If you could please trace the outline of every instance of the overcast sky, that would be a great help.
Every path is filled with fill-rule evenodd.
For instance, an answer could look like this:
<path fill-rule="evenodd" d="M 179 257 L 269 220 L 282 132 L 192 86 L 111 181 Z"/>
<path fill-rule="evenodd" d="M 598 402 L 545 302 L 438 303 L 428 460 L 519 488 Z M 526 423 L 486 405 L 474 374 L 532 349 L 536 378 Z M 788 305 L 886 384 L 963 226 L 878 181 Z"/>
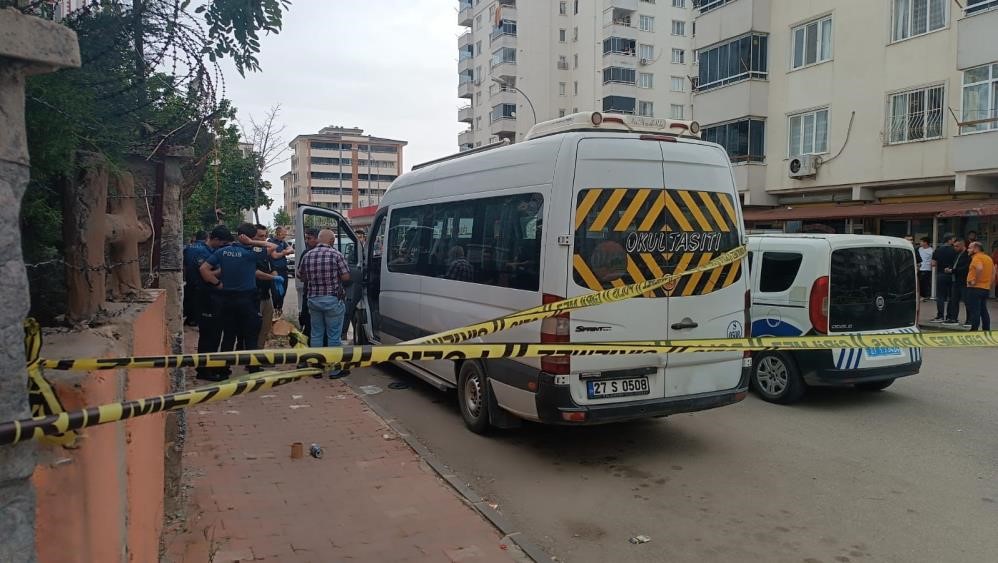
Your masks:
<path fill-rule="evenodd" d="M 457 49 L 456 0 L 366 0 L 360 3 L 343 0 L 294 0 L 280 34 L 261 38 L 260 72 L 241 78 L 231 65 L 224 66 L 226 98 L 233 100 L 242 122 L 248 125 L 249 114 L 259 118 L 275 103 L 283 106 L 278 120 L 287 127 L 284 134 L 288 142 L 297 135 L 315 133 L 328 124 L 362 128 L 367 134 L 409 141 L 404 151 L 404 167 L 457 152 L 457 135 L 463 125 L 457 122 Z M 287 161 L 269 170 L 265 178 L 274 185 L 270 195 L 275 202 L 270 210 L 261 209 L 261 220 L 268 225 L 284 198 L 280 176 L 291 169 Z"/>

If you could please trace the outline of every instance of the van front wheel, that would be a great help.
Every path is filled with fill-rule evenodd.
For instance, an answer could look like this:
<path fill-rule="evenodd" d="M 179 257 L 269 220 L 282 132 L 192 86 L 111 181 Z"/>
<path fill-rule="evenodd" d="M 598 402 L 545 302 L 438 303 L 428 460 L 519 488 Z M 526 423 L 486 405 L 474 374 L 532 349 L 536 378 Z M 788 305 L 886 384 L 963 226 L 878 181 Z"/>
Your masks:
<path fill-rule="evenodd" d="M 479 362 L 471 361 L 465 361 L 461 366 L 458 377 L 458 399 L 461 413 L 467 427 L 472 431 L 479 434 L 484 434 L 490 429 L 490 390 L 484 370 Z"/>
<path fill-rule="evenodd" d="M 784 404 L 790 404 L 799 400 L 807 388 L 801 377 L 794 361 L 784 354 L 771 352 L 764 352 L 754 356 L 751 385 L 761 398 L 769 402 Z"/>

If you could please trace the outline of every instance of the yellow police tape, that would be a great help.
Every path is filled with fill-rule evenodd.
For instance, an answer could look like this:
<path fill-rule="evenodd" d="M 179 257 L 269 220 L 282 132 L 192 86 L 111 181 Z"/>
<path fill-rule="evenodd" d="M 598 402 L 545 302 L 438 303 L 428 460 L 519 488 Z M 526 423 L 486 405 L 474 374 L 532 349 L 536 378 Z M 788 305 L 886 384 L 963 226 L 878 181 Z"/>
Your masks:
<path fill-rule="evenodd" d="M 463 341 L 488 335 L 516 326 L 555 316 L 567 311 L 629 299 L 674 283 L 683 276 L 718 268 L 744 258 L 746 250 L 740 247 L 723 254 L 700 267 L 657 279 L 563 300 L 392 346 L 351 346 L 307 349 L 305 337 L 295 329 L 291 331 L 292 350 L 265 350 L 164 356 L 39 360 L 36 365 L 50 369 L 87 371 L 126 368 L 154 368 L 303 365 L 338 365 L 345 368 L 360 367 L 391 361 L 452 360 L 557 356 L 621 355 L 796 349 L 911 347 L 986 347 L 998 345 L 998 332 L 981 332 L 957 334 L 915 333 L 646 341 L 564 344 L 514 343 L 482 344 L 455 344 Z M 245 376 L 219 384 L 153 398 L 104 405 L 70 413 L 58 412 L 23 420 L 0 423 L 0 445 L 47 436 L 59 435 L 99 424 L 216 401 L 292 382 L 305 376 L 321 373 L 316 367 L 284 372 L 270 372 Z"/>

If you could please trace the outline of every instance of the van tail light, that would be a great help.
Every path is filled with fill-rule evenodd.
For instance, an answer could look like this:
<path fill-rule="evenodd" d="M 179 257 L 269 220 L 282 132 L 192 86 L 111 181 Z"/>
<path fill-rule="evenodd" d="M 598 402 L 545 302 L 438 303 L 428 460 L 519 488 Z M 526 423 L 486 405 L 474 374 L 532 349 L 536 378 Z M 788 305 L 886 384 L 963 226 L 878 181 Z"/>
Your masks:
<path fill-rule="evenodd" d="M 822 334 L 828 334 L 829 314 L 829 280 L 828 276 L 822 276 L 815 281 L 811 289 L 809 301 L 809 315 L 811 323 L 815 330 Z"/>
<path fill-rule="evenodd" d="M 570 342 L 570 315 L 567 311 L 554 317 L 541 320 L 541 344 L 561 344 Z M 570 356 L 548 356 L 541 358 L 541 369 L 549 374 L 558 375 L 565 375 L 570 373 Z M 564 299 L 560 296 L 549 294 L 543 294 L 543 304 L 555 303 Z"/>

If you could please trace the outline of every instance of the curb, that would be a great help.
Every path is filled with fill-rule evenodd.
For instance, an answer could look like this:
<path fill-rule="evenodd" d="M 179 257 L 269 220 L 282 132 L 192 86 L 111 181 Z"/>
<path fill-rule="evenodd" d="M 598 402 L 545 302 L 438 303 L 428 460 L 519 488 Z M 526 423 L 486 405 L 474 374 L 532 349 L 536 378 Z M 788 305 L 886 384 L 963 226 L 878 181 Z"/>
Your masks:
<path fill-rule="evenodd" d="M 368 400 L 367 396 L 356 389 L 352 382 L 347 379 L 343 380 L 360 400 L 376 414 L 424 461 L 457 493 L 489 522 L 507 539 L 511 541 L 528 557 L 536 563 L 552 562 L 552 557 L 547 554 L 523 533 L 515 529 L 511 522 L 495 509 L 488 505 L 478 493 L 452 473 L 448 469 L 432 452 L 416 439 L 413 434 L 381 407 Z"/>

